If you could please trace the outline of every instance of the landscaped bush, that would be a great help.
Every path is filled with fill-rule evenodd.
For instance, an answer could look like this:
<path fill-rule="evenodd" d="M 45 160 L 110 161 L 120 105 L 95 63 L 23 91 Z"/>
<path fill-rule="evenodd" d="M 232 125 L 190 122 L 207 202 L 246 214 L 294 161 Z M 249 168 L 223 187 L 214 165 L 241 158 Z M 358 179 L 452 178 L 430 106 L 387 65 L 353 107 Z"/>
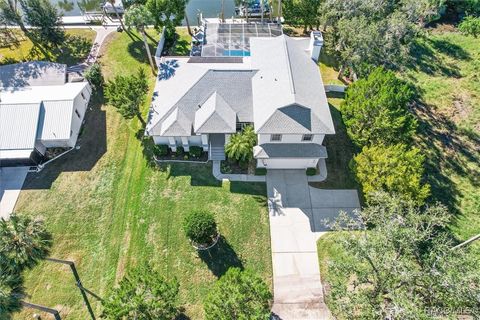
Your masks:
<path fill-rule="evenodd" d="M 262 279 L 251 271 L 243 271 L 238 268 L 230 268 L 215 284 L 208 294 L 204 307 L 206 320 L 248 319 L 269 320 L 271 313 L 270 309 L 271 305 L 272 295 L 268 287 Z"/>
<path fill-rule="evenodd" d="M 306 175 L 308 176 L 312 176 L 317 174 L 317 169 L 312 167 L 311 168 L 307 168 L 306 171 Z"/>
<path fill-rule="evenodd" d="M 202 147 L 196 146 L 192 146 L 189 148 L 189 152 L 190 156 L 195 157 L 193 158 L 198 158 L 202 155 L 203 149 Z"/>
<path fill-rule="evenodd" d="M 84 75 L 85 79 L 87 79 L 90 84 L 93 88 L 95 91 L 103 87 L 104 81 L 103 75 L 101 69 L 101 67 L 99 63 L 95 63 L 89 68 L 88 68 Z"/>
<path fill-rule="evenodd" d="M 422 178 L 424 170 L 423 165 L 424 158 L 416 147 L 408 150 L 406 146 L 401 144 L 388 147 L 378 146 L 364 147 L 361 153 L 355 156 L 352 161 L 351 166 L 357 180 L 361 185 L 368 201 L 372 193 L 378 191 L 384 191 L 400 195 L 408 199 L 412 199 L 421 204 L 428 196 L 430 192 L 429 185 L 422 184 Z"/>
<path fill-rule="evenodd" d="M 177 147 L 175 154 L 178 156 L 182 156 L 184 153 L 185 152 L 183 147 L 179 146 L 180 147 Z"/>
<path fill-rule="evenodd" d="M 168 153 L 168 146 L 166 145 L 155 145 L 153 148 L 153 152 L 155 156 L 159 157 L 166 156 Z"/>
<path fill-rule="evenodd" d="M 267 169 L 265 168 L 256 168 L 255 171 L 255 175 L 263 176 L 266 175 L 267 171 Z"/>
<path fill-rule="evenodd" d="M 217 227 L 214 216 L 210 213 L 205 211 L 193 211 L 186 216 L 183 224 L 183 228 L 187 236 L 190 240 L 196 244 L 207 245 L 212 243 L 217 235 Z"/>
<path fill-rule="evenodd" d="M 468 16 L 459 24 L 458 29 L 464 34 L 474 36 L 475 38 L 479 36 L 480 34 L 480 17 Z"/>

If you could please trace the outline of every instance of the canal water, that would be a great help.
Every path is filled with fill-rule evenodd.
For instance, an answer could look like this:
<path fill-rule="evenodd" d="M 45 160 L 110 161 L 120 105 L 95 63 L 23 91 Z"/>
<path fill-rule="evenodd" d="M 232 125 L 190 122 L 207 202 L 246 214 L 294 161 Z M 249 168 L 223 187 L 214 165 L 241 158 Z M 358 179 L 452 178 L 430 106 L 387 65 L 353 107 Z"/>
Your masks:
<path fill-rule="evenodd" d="M 219 17 L 221 10 L 222 0 L 190 0 L 187 6 L 187 14 L 191 25 L 196 25 L 198 21 L 198 15 L 201 11 L 204 18 L 210 18 Z M 96 6 L 98 11 L 103 0 L 49 0 L 58 5 L 60 11 L 66 16 L 77 16 L 81 15 L 81 11 L 78 4 L 88 7 L 87 11 L 94 11 Z M 234 0 L 224 0 L 224 4 L 225 18 L 230 18 L 234 15 L 235 9 Z"/>

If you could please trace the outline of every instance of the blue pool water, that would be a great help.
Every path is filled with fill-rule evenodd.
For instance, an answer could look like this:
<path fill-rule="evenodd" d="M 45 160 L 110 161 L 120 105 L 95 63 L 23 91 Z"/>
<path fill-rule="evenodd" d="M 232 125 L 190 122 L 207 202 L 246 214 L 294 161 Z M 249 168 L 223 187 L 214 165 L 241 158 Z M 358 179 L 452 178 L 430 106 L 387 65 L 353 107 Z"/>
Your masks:
<path fill-rule="evenodd" d="M 224 56 L 233 56 L 237 57 L 250 56 L 250 51 L 238 50 L 224 50 Z"/>

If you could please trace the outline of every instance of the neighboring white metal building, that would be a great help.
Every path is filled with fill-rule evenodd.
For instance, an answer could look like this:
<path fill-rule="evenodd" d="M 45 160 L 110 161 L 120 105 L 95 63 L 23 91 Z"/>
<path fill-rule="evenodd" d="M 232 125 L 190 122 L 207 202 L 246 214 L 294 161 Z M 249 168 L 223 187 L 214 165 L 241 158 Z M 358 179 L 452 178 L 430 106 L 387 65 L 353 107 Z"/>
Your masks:
<path fill-rule="evenodd" d="M 81 82 L 67 83 L 66 65 L 46 62 L 29 62 L 4 66 L 0 66 L 0 166 L 25 165 L 39 164 L 48 148 L 73 148 L 76 143 L 89 101 L 91 93 L 91 88 L 87 82 Z"/>

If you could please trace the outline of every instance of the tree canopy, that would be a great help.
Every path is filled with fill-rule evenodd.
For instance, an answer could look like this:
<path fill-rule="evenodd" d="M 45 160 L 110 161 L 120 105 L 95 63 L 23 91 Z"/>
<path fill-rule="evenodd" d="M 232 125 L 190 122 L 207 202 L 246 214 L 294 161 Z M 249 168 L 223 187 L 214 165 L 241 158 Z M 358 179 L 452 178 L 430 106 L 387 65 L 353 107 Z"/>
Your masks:
<path fill-rule="evenodd" d="M 169 281 L 148 265 L 143 265 L 129 272 L 120 282 L 118 286 L 112 289 L 102 303 L 104 309 L 102 316 L 107 319 L 126 319 L 149 320 L 153 319 L 164 320 L 170 320 L 175 318 L 179 311 L 178 299 L 179 285 L 176 280 Z"/>
<path fill-rule="evenodd" d="M 22 280 L 20 276 L 3 269 L 3 268 L 0 264 L 0 319 L 9 319 L 11 313 L 21 310 L 21 299 L 24 292 L 22 284 Z"/>
<path fill-rule="evenodd" d="M 365 68 L 369 65 L 396 68 L 404 65 L 409 57 L 412 42 L 425 24 L 437 17 L 444 0 L 406 0 L 402 1 L 388 0 L 325 0 L 320 9 L 321 15 L 325 25 L 329 27 L 329 31 L 326 35 L 325 47 L 328 52 L 338 58 L 343 69 L 347 68 L 359 76 L 365 73 Z"/>
<path fill-rule="evenodd" d="M 20 2 L 24 16 L 25 22 L 29 25 L 35 28 L 30 31 L 36 38 L 39 43 L 48 48 L 57 47 L 65 40 L 65 33 L 61 23 L 61 16 L 54 5 L 49 0 L 21 0 Z"/>
<path fill-rule="evenodd" d="M 313 28 L 318 28 L 320 24 L 320 16 L 319 11 L 322 0 L 284 0 L 282 4 L 283 4 L 283 12 L 285 20 L 288 23 L 297 26 L 303 26 L 305 32 L 309 26 L 313 30 Z"/>
<path fill-rule="evenodd" d="M 338 240 L 343 253 L 343 258 L 330 261 L 329 267 L 336 276 L 331 285 L 331 299 L 334 313 L 340 318 L 353 319 L 432 319 L 432 312 L 446 312 L 449 317 L 454 311 L 478 314 L 479 310 L 480 280 L 479 257 L 467 248 L 452 251 L 453 241 L 447 234 L 440 231 L 446 227 L 451 213 L 443 205 L 437 204 L 422 210 L 411 201 L 384 193 L 377 193 L 371 198 L 370 205 L 352 218 L 343 213 L 331 226 L 335 230 L 348 230 Z"/>
<path fill-rule="evenodd" d="M 368 145 L 381 144 L 388 145 L 398 143 L 409 143 L 416 130 L 417 123 L 413 115 L 409 112 L 408 107 L 414 96 L 413 91 L 409 85 L 396 77 L 394 73 L 379 67 L 372 71 L 368 77 L 355 82 L 348 88 L 345 99 L 341 106 L 343 119 L 347 128 L 347 132 L 351 139 L 359 148 Z"/>
<path fill-rule="evenodd" d="M 205 316 L 206 320 L 224 320 L 237 319 L 266 320 L 270 319 L 270 306 L 272 295 L 267 285 L 263 282 L 261 278 L 249 271 L 242 271 L 238 268 L 230 268 L 215 284 L 208 294 L 204 304 Z"/>
<path fill-rule="evenodd" d="M 424 158 L 416 147 L 409 150 L 405 145 L 398 144 L 386 147 L 380 145 L 378 146 L 364 147 L 361 152 L 353 158 L 351 166 L 357 180 L 362 187 L 368 201 L 374 191 L 385 191 L 395 193 L 421 203 L 430 195 L 430 186 L 422 183 L 422 179 L 424 171 L 423 164 Z"/>
<path fill-rule="evenodd" d="M 32 220 L 27 217 L 15 215 L 11 215 L 9 220 L 0 219 L 0 260 L 6 262 L 5 267 L 15 272 L 19 272 L 26 268 L 31 268 L 41 259 L 45 258 L 48 254 L 52 243 L 51 235 L 47 231 L 42 221 L 38 220 Z"/>
<path fill-rule="evenodd" d="M 149 88 L 146 75 L 144 69 L 139 68 L 136 75 L 131 75 L 127 76 L 117 75 L 114 79 L 109 81 L 105 89 L 105 96 L 110 104 L 117 109 L 122 116 L 127 119 L 131 119 L 136 116 L 145 126 L 145 122 L 141 114 L 140 107 L 144 102 Z"/>
<path fill-rule="evenodd" d="M 167 31 L 169 35 L 173 35 L 175 31 L 175 27 L 181 24 L 181 22 L 185 17 L 185 11 L 188 0 L 147 0 L 146 5 L 152 14 L 155 20 L 155 25 L 157 28 L 166 27 Z"/>

